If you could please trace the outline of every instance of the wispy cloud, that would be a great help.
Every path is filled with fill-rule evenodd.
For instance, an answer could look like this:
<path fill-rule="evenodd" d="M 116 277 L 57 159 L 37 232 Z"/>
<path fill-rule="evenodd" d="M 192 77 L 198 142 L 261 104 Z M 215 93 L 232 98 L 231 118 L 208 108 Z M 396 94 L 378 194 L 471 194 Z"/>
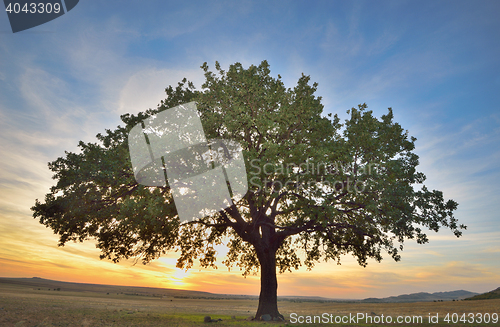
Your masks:
<path fill-rule="evenodd" d="M 165 99 L 165 88 L 169 85 L 175 86 L 184 78 L 186 78 L 194 83 L 198 89 L 203 82 L 203 73 L 201 69 L 185 71 L 168 69 L 160 69 L 146 68 L 137 72 L 130 76 L 120 93 L 119 101 L 119 105 L 116 111 L 118 113 L 137 113 L 152 108 L 156 108 L 159 104 L 161 100 Z"/>

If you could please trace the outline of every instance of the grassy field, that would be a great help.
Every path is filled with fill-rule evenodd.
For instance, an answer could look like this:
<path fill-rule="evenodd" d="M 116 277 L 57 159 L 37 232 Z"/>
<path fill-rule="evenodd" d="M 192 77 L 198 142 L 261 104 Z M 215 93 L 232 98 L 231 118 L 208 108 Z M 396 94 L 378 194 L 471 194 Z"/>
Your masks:
<path fill-rule="evenodd" d="M 301 302 L 279 301 L 280 312 L 286 317 L 287 322 L 263 322 L 247 321 L 247 318 L 255 313 L 257 306 L 257 300 L 230 300 L 165 298 L 129 295 L 117 293 L 107 294 L 92 292 L 74 292 L 32 288 L 24 286 L 3 284 L 0 288 L 0 326 L 157 326 L 200 326 L 205 325 L 228 326 L 260 326 L 264 325 L 279 326 L 324 326 L 325 324 L 306 324 L 292 323 L 291 314 L 295 313 L 296 317 L 329 314 L 333 317 L 355 315 L 360 313 L 371 315 L 371 319 L 390 316 L 394 319 L 398 316 L 423 316 L 423 323 L 416 323 L 398 324 L 401 326 L 438 326 L 427 322 L 429 313 L 434 316 L 438 314 L 442 319 L 448 313 L 461 315 L 465 313 L 500 313 L 500 299 L 469 301 L 430 302 L 410 303 L 363 303 Z M 370 323 L 366 324 L 364 320 L 358 324 L 329 324 L 339 326 L 396 326 L 397 324 Z M 443 323 L 441 318 L 439 325 L 466 326 L 496 326 L 500 324 Z M 211 323 L 204 323 L 203 318 L 207 315 L 223 321 Z"/>

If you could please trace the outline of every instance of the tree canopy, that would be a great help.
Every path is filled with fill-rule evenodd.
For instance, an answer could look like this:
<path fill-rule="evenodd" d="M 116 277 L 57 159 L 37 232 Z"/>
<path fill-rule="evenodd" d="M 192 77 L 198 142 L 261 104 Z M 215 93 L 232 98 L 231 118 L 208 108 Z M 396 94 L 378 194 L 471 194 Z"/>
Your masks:
<path fill-rule="evenodd" d="M 233 64 L 225 72 L 216 61 L 214 73 L 205 62 L 202 66 L 206 80 L 199 91 L 186 78 L 176 86 L 166 88 L 166 97 L 158 107 L 136 115 L 126 114 L 121 116 L 124 125 L 97 135 L 97 143 L 79 142 L 80 153 L 69 152 L 49 164 L 57 182 L 41 203 L 38 199 L 33 207 L 34 217 L 59 235 L 59 246 L 71 241 L 95 239 L 103 257 L 118 262 L 122 258 L 138 257 L 146 263 L 172 250 L 179 251 L 178 268 L 190 268 L 198 258 L 202 267 L 214 267 L 217 253 L 214 247 L 224 241 L 230 250 L 223 263 L 229 267 L 239 267 L 245 275 L 261 270 L 261 291 L 257 319 L 266 313 L 278 319 L 276 269 L 280 272 L 291 271 L 303 264 L 311 269 L 320 260 L 332 260 L 339 263 L 343 255 L 352 254 L 363 267 L 370 258 L 380 262 L 385 251 L 398 262 L 405 239 L 415 239 L 419 244 L 428 242 L 426 230 L 438 231 L 442 227 L 447 227 L 458 237 L 465 226 L 459 225 L 454 215 L 458 205 L 454 200 L 444 200 L 442 192 L 428 190 L 423 184 L 426 175 L 417 171 L 418 157 L 414 152 L 416 139 L 395 122 L 391 108 L 379 119 L 363 104 L 348 110 L 349 118 L 342 124 L 337 115 L 324 114 L 321 98 L 315 95 L 317 83 L 310 83 L 310 76 L 302 75 L 294 88 L 285 88 L 280 76 L 272 78 L 268 62 L 264 61 L 259 65 L 245 68 L 239 63 Z M 170 186 L 150 187 L 138 184 L 134 178 L 127 141 L 128 132 L 137 124 L 155 113 L 192 101 L 196 102 L 207 138 L 233 139 L 242 146 L 246 165 L 249 190 L 242 200 L 212 216 L 189 222 L 179 221 Z"/>

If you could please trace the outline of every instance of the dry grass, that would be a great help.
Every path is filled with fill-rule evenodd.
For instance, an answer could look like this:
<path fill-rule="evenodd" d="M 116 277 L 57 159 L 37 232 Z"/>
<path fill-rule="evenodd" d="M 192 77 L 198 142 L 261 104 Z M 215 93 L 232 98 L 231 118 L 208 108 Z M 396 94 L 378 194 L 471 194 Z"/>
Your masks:
<path fill-rule="evenodd" d="M 251 326 L 269 324 L 264 322 L 248 322 L 245 318 L 254 314 L 257 307 L 257 300 L 222 300 L 161 298 L 115 294 L 106 294 L 91 292 L 73 292 L 40 290 L 21 286 L 0 284 L 0 326 L 160 326 L 195 326 L 206 325 L 203 321 L 204 315 L 209 315 L 214 319 L 222 318 L 223 322 L 211 323 L 218 326 Z M 425 323 L 429 313 L 434 315 L 438 312 L 441 318 L 447 313 L 500 313 L 500 299 L 493 300 L 405 303 L 392 304 L 382 303 L 341 303 L 299 302 L 279 301 L 280 312 L 287 318 L 292 313 L 299 315 L 319 315 L 326 313 L 340 316 L 359 313 L 397 316 L 402 315 L 422 315 Z M 296 324 L 282 323 L 271 323 L 276 326 L 292 326 Z M 418 326 L 429 325 L 424 323 Z M 235 315 L 236 319 L 230 317 Z M 449 324 L 455 326 L 459 324 Z"/>

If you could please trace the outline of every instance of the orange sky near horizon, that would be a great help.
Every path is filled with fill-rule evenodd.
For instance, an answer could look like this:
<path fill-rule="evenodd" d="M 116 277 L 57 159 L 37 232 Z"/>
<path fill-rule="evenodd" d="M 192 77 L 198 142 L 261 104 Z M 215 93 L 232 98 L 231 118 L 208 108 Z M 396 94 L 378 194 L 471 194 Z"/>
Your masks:
<path fill-rule="evenodd" d="M 173 252 L 146 265 L 134 260 L 127 260 L 116 264 L 108 260 L 99 260 L 100 251 L 96 249 L 92 240 L 81 243 L 70 243 L 63 247 L 57 247 L 57 236 L 33 219 L 23 215 L 24 222 L 15 228 L 19 232 L 5 235 L 0 240 L 0 277 L 38 277 L 69 282 L 132 286 L 156 287 L 202 291 L 223 294 L 235 294 L 258 295 L 260 291 L 260 276 L 242 277 L 241 272 L 237 270 L 228 271 L 227 267 L 220 263 L 223 259 L 225 247 L 219 247 L 218 269 L 204 269 L 195 264 L 194 268 L 184 271 L 175 267 L 177 253 Z M 349 299 L 360 299 L 370 297 L 383 297 L 423 291 L 427 292 L 450 291 L 461 289 L 477 292 L 487 292 L 497 281 L 497 274 L 483 265 L 471 265 L 461 261 L 459 257 L 443 260 L 444 255 L 439 252 L 439 244 L 416 245 L 408 243 L 401 262 L 395 262 L 387 256 L 380 264 L 371 260 L 366 268 L 360 267 L 352 257 L 345 255 L 340 266 L 333 262 L 322 262 L 308 272 L 303 266 L 297 271 L 278 274 L 278 296 L 320 296 L 328 298 Z M 451 236 L 439 236 L 443 241 L 461 243 L 461 239 L 455 239 Z M 428 264 L 421 264 L 422 258 L 427 258 Z M 34 244 L 28 241 L 29 238 L 38 240 Z M 434 236 L 435 243 L 440 243 Z"/>

